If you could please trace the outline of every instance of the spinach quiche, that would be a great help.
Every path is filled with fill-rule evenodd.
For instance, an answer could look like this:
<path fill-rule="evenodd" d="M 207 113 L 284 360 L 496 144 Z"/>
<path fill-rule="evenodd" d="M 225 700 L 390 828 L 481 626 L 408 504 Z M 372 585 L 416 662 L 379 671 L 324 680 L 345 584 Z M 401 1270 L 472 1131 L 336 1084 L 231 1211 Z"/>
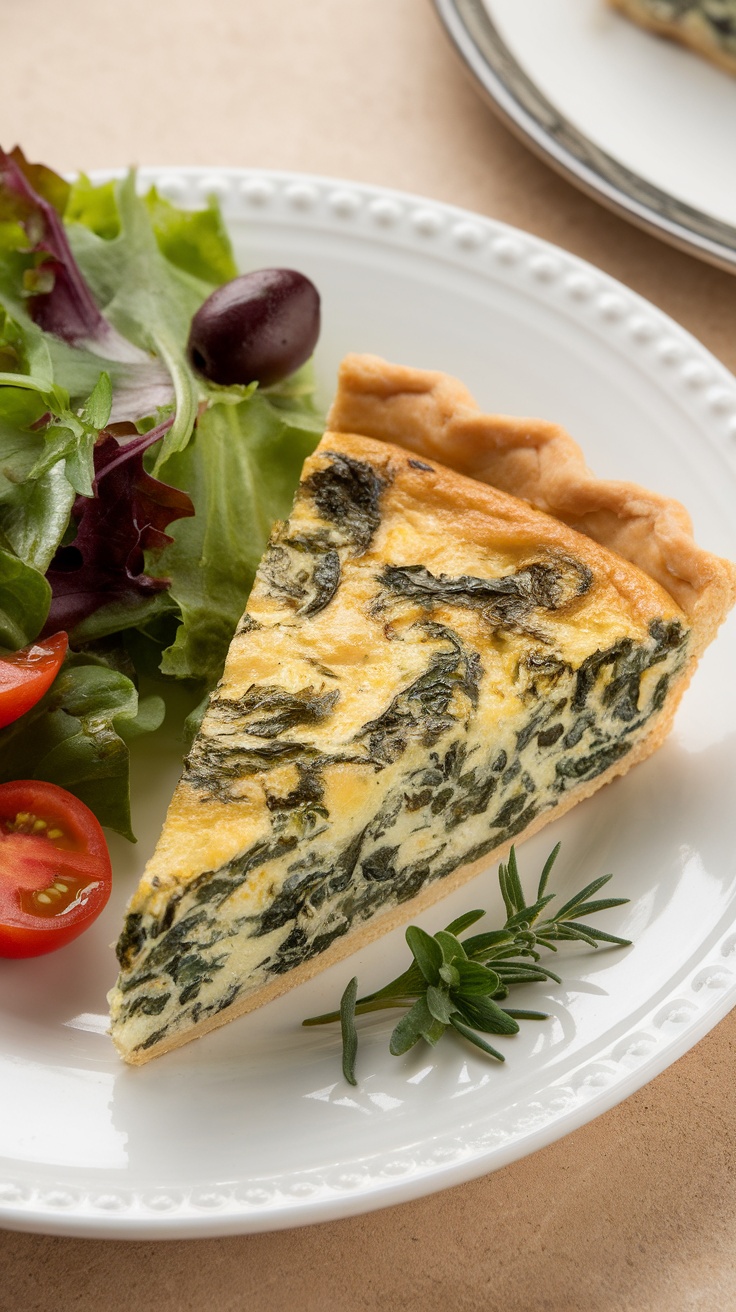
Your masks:
<path fill-rule="evenodd" d="M 665 736 L 698 656 L 735 598 L 736 570 L 695 546 L 683 508 L 629 484 L 599 481 L 587 470 L 573 440 L 552 424 L 481 414 L 462 385 L 444 375 L 393 366 L 372 356 L 346 359 L 325 435 L 305 467 L 290 519 L 275 527 L 216 689 L 185 764 L 157 847 L 130 904 L 117 949 L 121 975 L 111 995 L 112 1038 L 126 1061 L 141 1064 L 267 1001 L 410 917 L 536 830 L 651 753 Z"/>
<path fill-rule="evenodd" d="M 613 6 L 649 30 L 678 41 L 705 56 L 728 72 L 736 73 L 736 0 L 608 0 Z"/>

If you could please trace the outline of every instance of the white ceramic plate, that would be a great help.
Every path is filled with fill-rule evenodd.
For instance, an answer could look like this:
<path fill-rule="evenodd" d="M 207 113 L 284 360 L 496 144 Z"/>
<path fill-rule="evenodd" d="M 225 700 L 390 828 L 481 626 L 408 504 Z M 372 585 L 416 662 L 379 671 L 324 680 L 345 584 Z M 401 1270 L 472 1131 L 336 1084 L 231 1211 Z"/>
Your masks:
<path fill-rule="evenodd" d="M 676 44 L 654 37 L 609 8 L 604 0 L 433 0 L 454 45 L 492 105 L 517 132 L 552 165 L 605 204 L 659 236 L 731 271 L 736 270 L 736 188 L 734 184 L 733 126 L 736 119 L 736 79 Z"/>
<path fill-rule="evenodd" d="M 268 1007 L 137 1071 L 121 1066 L 106 1035 L 105 995 L 115 973 L 112 950 L 125 902 L 157 837 L 178 772 L 178 748 L 164 731 L 140 743 L 133 762 L 134 821 L 141 840 L 136 848 L 114 840 L 115 895 L 95 929 L 59 954 L 26 962 L 0 962 L 0 1223 L 13 1227 L 96 1236 L 192 1236 L 293 1226 L 396 1203 L 495 1169 L 582 1125 L 661 1071 L 717 1022 L 736 1000 L 736 825 L 731 786 L 736 768 L 736 624 L 729 624 L 707 655 L 684 702 L 673 735 L 659 754 L 521 847 L 522 873 L 533 879 L 554 841 L 564 840 L 556 886 L 565 894 L 597 874 L 615 871 L 615 893 L 632 897 L 629 907 L 605 914 L 608 929 L 635 938 L 634 948 L 607 952 L 573 951 L 562 960 L 563 987 L 528 991 L 526 1005 L 545 1003 L 553 1018 L 505 1042 L 506 1066 L 500 1067 L 451 1038 L 396 1060 L 388 1054 L 391 1015 L 363 1021 L 357 1090 L 340 1077 L 340 1039 L 335 1029 L 303 1030 L 301 1018 L 330 1009 L 355 971 L 365 992 L 399 972 L 408 957 L 401 930 Z M 290 264 L 312 276 L 323 294 L 324 330 L 316 359 L 322 399 L 328 402 L 340 356 L 348 349 L 372 351 L 415 365 L 443 368 L 462 377 L 488 409 L 542 415 L 568 425 L 600 474 L 638 479 L 686 500 L 704 545 L 736 556 L 736 386 L 732 377 L 676 324 L 595 269 L 529 236 L 432 201 L 298 175 L 146 171 L 142 177 L 179 202 L 195 204 L 213 190 L 221 197 L 242 267 Z M 491 871 L 422 918 L 432 930 L 470 906 L 501 907 Z"/>

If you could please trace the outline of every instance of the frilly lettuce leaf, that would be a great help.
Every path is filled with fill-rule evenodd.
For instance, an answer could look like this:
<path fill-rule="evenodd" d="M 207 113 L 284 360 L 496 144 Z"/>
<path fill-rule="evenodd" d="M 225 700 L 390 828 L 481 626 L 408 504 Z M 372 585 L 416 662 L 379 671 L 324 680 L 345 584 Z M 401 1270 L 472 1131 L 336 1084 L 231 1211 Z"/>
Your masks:
<path fill-rule="evenodd" d="M 65 409 L 55 422 L 49 422 L 43 430 L 44 451 L 34 463 L 28 474 L 28 480 L 36 480 L 46 474 L 63 459 L 65 477 L 74 491 L 84 497 L 90 498 L 94 495 L 92 483 L 94 475 L 94 447 L 109 419 L 112 402 L 112 394 L 109 376 L 103 371 L 86 402 L 77 415 Z"/>
<path fill-rule="evenodd" d="M 117 236 L 120 230 L 120 218 L 117 203 L 116 193 L 117 183 L 113 180 L 103 183 L 93 183 L 87 175 L 82 173 L 70 184 L 63 214 L 65 224 L 68 230 L 71 225 L 78 223 L 89 229 L 98 236 L 107 239 L 111 239 Z"/>
<path fill-rule="evenodd" d="M 174 390 L 174 420 L 161 448 L 159 463 L 174 451 L 183 450 L 191 438 L 200 404 L 207 401 L 208 391 L 203 379 L 192 370 L 185 350 L 192 316 L 225 274 L 232 277 L 235 266 L 217 212 L 211 207 L 192 220 L 154 194 L 147 200 L 137 195 L 134 174 L 130 172 L 118 185 L 116 194 L 120 224 L 119 235 L 107 240 L 79 223 L 69 229 L 73 253 L 107 320 L 128 340 L 144 351 L 153 353 L 166 368 Z"/>
<path fill-rule="evenodd" d="M 25 331 L 0 308 L 0 354 L 5 353 L 5 363 L 15 367 L 0 374 L 0 535 L 24 563 L 45 574 L 67 528 L 76 492 L 92 497 L 93 447 L 109 415 L 111 396 L 109 377 L 99 373 L 94 390 L 77 414 L 69 408 L 68 393 L 54 382 L 45 338 L 35 326 Z"/>
<path fill-rule="evenodd" d="M 153 186 L 143 198 L 160 253 L 176 268 L 208 284 L 207 295 L 215 287 L 236 277 L 239 271 L 235 262 L 230 240 L 218 206 L 211 199 L 204 208 L 196 210 L 183 210 L 170 203 Z"/>
<path fill-rule="evenodd" d="M 115 355 L 114 331 L 102 314 L 71 252 L 61 217 L 68 197 L 68 184 L 43 166 L 29 164 L 17 147 L 10 155 L 0 150 L 0 216 L 4 223 L 13 223 L 22 229 L 25 240 L 17 244 L 16 250 L 25 256 L 21 291 L 25 294 L 33 321 L 44 331 L 75 345 L 93 342 L 104 350 L 108 341 L 114 343 L 111 355 Z"/>

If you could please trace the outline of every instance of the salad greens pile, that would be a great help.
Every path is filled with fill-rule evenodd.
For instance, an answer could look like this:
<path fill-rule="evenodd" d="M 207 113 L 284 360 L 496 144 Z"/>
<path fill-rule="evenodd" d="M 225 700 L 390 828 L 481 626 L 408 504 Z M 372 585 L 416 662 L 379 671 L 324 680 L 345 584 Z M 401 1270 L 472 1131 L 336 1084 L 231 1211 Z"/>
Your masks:
<path fill-rule="evenodd" d="M 138 195 L 134 171 L 118 181 L 95 184 L 84 176 L 70 184 L 47 167 L 29 163 L 18 149 L 0 153 L 0 647 L 15 650 L 62 629 L 69 633 L 70 651 L 55 683 L 33 710 L 0 732 L 0 783 L 23 777 L 56 782 L 86 801 L 102 822 L 130 838 L 128 747 L 131 737 L 159 727 L 165 706 L 157 692 L 139 698 L 138 676 L 187 681 L 204 699 L 219 676 L 274 518 L 287 517 L 303 461 L 318 441 L 324 426 L 315 406 L 309 365 L 275 387 L 213 385 L 191 369 L 185 349 L 192 316 L 214 288 L 238 274 L 230 242 L 215 200 L 199 211 L 182 211 L 152 189 Z"/>

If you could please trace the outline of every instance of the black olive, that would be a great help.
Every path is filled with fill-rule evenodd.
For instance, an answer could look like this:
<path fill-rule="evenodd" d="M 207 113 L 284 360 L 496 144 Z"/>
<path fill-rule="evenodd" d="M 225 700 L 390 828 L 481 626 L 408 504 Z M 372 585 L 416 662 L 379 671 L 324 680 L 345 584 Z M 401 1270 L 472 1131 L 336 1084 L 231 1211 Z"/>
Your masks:
<path fill-rule="evenodd" d="M 238 277 L 218 288 L 206 299 L 192 319 L 187 348 L 191 365 L 211 381 L 220 385 L 257 383 L 267 388 L 291 374 L 310 357 L 316 344 L 320 328 L 320 297 L 313 283 L 301 273 L 288 269 L 273 268 L 254 271 Z"/>

